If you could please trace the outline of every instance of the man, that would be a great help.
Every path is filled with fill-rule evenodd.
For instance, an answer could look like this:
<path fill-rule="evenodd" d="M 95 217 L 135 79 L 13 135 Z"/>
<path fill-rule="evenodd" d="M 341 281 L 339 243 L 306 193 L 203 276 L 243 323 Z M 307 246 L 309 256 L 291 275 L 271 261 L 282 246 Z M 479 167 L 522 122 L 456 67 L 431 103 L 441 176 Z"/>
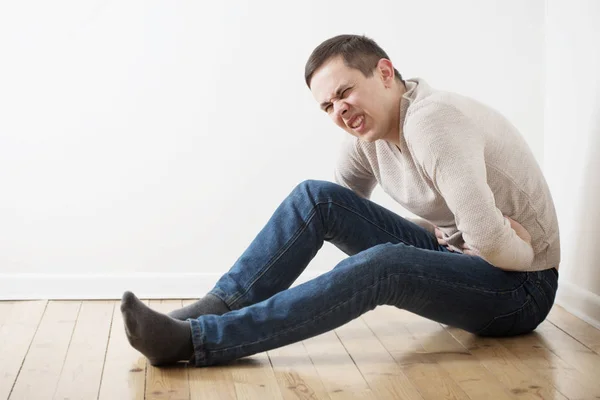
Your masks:
<path fill-rule="evenodd" d="M 305 81 L 323 111 L 350 136 L 340 155 L 335 177 L 337 184 L 310 180 L 299 184 L 283 202 L 244 253 L 206 296 L 192 305 L 164 315 L 149 309 L 130 292 L 124 294 L 121 308 L 129 341 L 156 366 L 189 359 L 199 367 L 224 362 L 292 343 L 333 329 L 384 303 L 481 335 L 504 336 L 528 333 L 544 320 L 554 301 L 560 257 L 558 224 L 552 199 L 541 171 L 523 138 L 507 120 L 491 108 L 458 94 L 434 90 L 422 79 L 403 80 L 385 52 L 374 41 L 362 36 L 340 35 L 325 41 L 314 50 L 306 64 Z M 332 270 L 302 285 L 290 287 L 327 239 L 350 256 Z M 414 223 L 366 199 L 377 184 L 408 210 L 422 217 Z"/>

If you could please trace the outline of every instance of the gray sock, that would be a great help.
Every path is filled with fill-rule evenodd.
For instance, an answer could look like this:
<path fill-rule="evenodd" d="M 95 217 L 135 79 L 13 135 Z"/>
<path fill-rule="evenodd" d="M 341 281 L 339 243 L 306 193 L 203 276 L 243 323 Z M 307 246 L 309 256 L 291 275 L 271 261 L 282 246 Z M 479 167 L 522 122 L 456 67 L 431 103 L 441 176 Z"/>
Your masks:
<path fill-rule="evenodd" d="M 194 303 L 179 309 L 170 312 L 166 314 L 173 318 L 184 321 L 190 318 L 195 319 L 202 315 L 206 315 L 210 314 L 217 315 L 221 315 L 231 311 L 227 305 L 219 298 L 211 294 L 207 294 L 207 295 Z"/>
<path fill-rule="evenodd" d="M 177 320 L 153 310 L 140 301 L 133 293 L 128 291 L 123 294 L 121 305 L 121 310 L 124 321 L 126 334 L 130 344 L 141 353 L 146 356 L 152 365 L 172 364 L 181 361 L 191 361 L 193 354 L 193 345 L 191 335 L 191 329 L 189 323 Z"/>

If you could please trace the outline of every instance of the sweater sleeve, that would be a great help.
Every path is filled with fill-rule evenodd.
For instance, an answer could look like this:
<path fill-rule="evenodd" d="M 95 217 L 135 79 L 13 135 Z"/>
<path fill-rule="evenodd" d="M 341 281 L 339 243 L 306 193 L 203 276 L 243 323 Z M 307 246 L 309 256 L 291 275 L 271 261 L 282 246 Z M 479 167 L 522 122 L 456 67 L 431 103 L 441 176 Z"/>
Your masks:
<path fill-rule="evenodd" d="M 484 137 L 474 124 L 457 109 L 446 104 L 430 103 L 416 111 L 408 125 L 405 129 L 411 140 L 406 139 L 413 154 L 444 199 L 455 218 L 455 223 L 465 242 L 478 255 L 494 266 L 506 270 L 528 270 L 533 262 L 534 254 L 532 247 L 518 236 L 502 213 L 496 206 L 494 195 L 487 181 Z"/>
<path fill-rule="evenodd" d="M 370 168 L 367 167 L 364 161 L 364 157 L 361 153 L 356 138 L 351 138 L 345 140 L 340 151 L 334 172 L 334 178 L 336 183 L 352 190 L 360 196 L 369 199 L 374 188 L 377 182 Z"/>
<path fill-rule="evenodd" d="M 429 221 L 419 217 L 404 217 L 404 218 L 417 225 L 424 229 L 430 233 L 435 236 L 435 230 L 436 226 L 434 224 Z"/>

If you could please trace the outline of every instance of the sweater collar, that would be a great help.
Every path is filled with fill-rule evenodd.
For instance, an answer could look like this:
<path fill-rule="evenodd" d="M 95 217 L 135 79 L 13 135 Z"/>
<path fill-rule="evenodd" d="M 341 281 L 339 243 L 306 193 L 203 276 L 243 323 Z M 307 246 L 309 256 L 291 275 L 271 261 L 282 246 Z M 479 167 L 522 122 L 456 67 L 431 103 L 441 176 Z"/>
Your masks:
<path fill-rule="evenodd" d="M 406 92 L 402 96 L 400 103 L 399 131 L 400 135 L 400 151 L 404 154 L 407 149 L 406 143 L 404 137 L 404 127 L 406 115 L 415 93 L 414 93 L 418 86 L 420 82 L 415 79 L 405 80 Z"/>

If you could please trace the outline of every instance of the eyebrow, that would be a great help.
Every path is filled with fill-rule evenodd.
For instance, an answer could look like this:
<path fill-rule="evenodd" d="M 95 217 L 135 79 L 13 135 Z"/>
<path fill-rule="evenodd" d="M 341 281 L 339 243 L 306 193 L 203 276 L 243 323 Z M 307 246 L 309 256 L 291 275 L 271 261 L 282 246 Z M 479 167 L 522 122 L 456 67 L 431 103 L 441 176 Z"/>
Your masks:
<path fill-rule="evenodd" d="M 352 85 L 346 83 L 339 85 L 335 92 L 334 98 L 335 97 L 339 97 L 344 90 L 345 90 Z M 320 104 L 320 108 L 324 111 L 326 107 L 331 104 L 331 101 L 325 101 Z"/>

